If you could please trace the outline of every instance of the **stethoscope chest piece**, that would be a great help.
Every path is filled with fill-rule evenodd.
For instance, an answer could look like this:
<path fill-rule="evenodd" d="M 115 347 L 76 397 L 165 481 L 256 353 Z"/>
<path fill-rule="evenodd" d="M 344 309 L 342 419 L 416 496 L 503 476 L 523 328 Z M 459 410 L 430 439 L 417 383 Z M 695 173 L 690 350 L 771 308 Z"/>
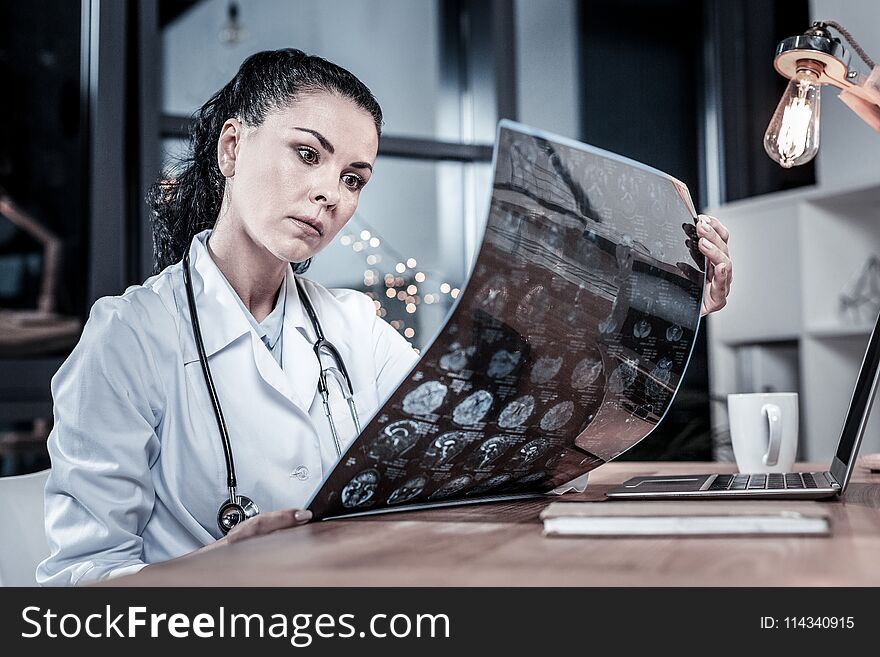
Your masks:
<path fill-rule="evenodd" d="M 253 517 L 259 514 L 259 509 L 255 502 L 246 496 L 241 495 L 237 495 L 237 502 L 232 501 L 232 498 L 228 498 L 220 507 L 217 518 L 218 525 L 224 536 L 233 528 L 245 520 Z"/>

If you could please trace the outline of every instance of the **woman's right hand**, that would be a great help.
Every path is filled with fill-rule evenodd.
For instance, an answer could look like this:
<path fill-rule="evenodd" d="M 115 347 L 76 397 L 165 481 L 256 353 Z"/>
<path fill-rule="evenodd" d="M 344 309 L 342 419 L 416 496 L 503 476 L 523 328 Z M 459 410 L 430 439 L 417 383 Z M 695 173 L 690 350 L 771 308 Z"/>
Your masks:
<path fill-rule="evenodd" d="M 275 511 L 263 512 L 242 522 L 229 531 L 227 535 L 212 544 L 205 546 L 202 550 L 211 549 L 222 545 L 237 543 L 258 536 L 266 535 L 284 529 L 305 524 L 311 520 L 312 516 L 311 511 L 302 509 L 286 509 Z"/>

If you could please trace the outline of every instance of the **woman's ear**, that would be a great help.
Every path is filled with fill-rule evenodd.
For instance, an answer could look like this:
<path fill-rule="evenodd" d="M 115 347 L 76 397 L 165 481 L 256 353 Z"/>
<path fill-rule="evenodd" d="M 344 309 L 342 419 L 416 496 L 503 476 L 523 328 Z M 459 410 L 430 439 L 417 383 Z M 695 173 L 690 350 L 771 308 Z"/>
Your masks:
<path fill-rule="evenodd" d="M 217 145 L 218 166 L 222 174 L 225 178 L 229 178 L 234 177 L 238 143 L 243 134 L 243 125 L 236 119 L 231 118 L 226 120 L 221 130 Z"/>

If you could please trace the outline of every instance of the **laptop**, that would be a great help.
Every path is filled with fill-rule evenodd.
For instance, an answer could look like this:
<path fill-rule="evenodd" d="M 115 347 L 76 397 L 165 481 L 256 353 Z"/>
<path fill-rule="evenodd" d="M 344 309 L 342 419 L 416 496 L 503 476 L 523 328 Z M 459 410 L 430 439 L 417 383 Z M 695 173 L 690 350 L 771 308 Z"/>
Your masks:
<path fill-rule="evenodd" d="M 827 471 L 810 473 L 732 474 L 715 474 L 635 477 L 604 493 L 609 499 L 663 499 L 676 498 L 699 499 L 753 499 L 757 498 L 778 499 L 815 499 L 841 496 L 848 485 L 876 392 L 880 359 L 880 316 L 878 316 L 865 353 L 835 454 Z"/>

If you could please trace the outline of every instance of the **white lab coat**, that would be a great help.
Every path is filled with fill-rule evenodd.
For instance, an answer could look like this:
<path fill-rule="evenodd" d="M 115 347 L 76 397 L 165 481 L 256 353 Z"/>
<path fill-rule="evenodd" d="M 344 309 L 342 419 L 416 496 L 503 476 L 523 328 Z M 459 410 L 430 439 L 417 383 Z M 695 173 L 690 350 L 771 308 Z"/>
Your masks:
<path fill-rule="evenodd" d="M 46 489 L 46 528 L 51 554 L 36 570 L 39 583 L 64 586 L 135 572 L 146 564 L 180 556 L 221 538 L 216 519 L 220 503 L 228 497 L 227 474 L 221 440 L 193 339 L 181 262 L 116 297 L 101 297 L 94 305 L 79 344 L 52 379 L 55 423 L 48 444 L 53 468 Z M 314 331 L 299 301 L 290 268 L 283 332 L 283 370 L 260 340 L 237 301 L 234 292 L 204 246 L 210 230 L 195 236 L 190 247 L 193 284 L 206 352 L 230 436 L 240 494 L 250 496 L 263 511 L 303 507 L 338 458 L 317 388 L 319 365 L 312 348 Z M 376 315 L 372 300 L 355 290 L 330 290 L 302 278 L 327 338 L 338 348 L 351 377 L 362 427 L 418 359 L 408 342 Z M 350 444 L 355 432 L 348 408 L 337 388 L 332 390 L 332 413 L 344 444 Z"/>

